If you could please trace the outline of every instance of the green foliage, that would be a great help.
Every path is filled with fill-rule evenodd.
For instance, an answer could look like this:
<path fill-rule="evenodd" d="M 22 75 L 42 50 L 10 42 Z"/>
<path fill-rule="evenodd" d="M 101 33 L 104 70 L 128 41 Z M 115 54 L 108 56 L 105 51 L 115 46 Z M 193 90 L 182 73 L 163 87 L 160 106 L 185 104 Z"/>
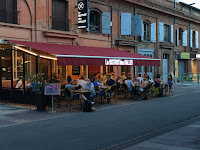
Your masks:
<path fill-rule="evenodd" d="M 27 73 L 25 77 L 25 81 L 26 80 L 32 83 L 39 83 L 46 80 L 46 77 L 45 73 L 39 73 L 34 75 L 32 71 L 31 73 Z"/>

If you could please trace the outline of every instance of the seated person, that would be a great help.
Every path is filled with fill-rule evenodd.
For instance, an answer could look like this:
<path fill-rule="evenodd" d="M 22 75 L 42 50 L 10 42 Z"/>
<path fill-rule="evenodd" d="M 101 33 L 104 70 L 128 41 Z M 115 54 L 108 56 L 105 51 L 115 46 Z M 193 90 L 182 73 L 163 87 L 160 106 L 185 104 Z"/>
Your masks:
<path fill-rule="evenodd" d="M 23 87 L 23 83 L 21 78 L 20 80 L 18 80 L 16 85 L 15 88 L 17 88 L 22 89 Z"/>
<path fill-rule="evenodd" d="M 149 83 L 149 76 L 147 74 L 144 80 L 144 82 L 139 86 L 143 89 L 146 88 Z"/>
<path fill-rule="evenodd" d="M 172 75 L 170 75 L 169 74 L 168 79 L 166 82 L 169 86 L 170 87 L 171 87 L 173 82 Z"/>
<path fill-rule="evenodd" d="M 107 77 L 107 80 L 106 85 L 111 86 L 114 84 L 115 84 L 115 82 L 112 78 L 111 80 L 111 75 L 109 74 L 105 77 Z"/>
<path fill-rule="evenodd" d="M 70 84 L 72 80 L 71 76 L 68 76 L 67 79 L 67 84 Z"/>
<path fill-rule="evenodd" d="M 70 84 L 68 84 L 64 87 L 70 89 L 71 90 L 76 87 L 77 87 L 76 83 L 77 85 L 77 80 L 73 80 L 75 81 L 71 81 Z"/>
<path fill-rule="evenodd" d="M 122 77 L 118 77 L 117 80 L 118 83 L 122 84 L 123 82 L 123 81 Z"/>
<path fill-rule="evenodd" d="M 91 92 L 88 98 L 90 100 L 94 99 L 93 98 L 96 94 L 94 87 L 94 85 L 89 78 L 88 80 L 87 78 L 87 87 L 90 92 L 91 90 Z"/>
<path fill-rule="evenodd" d="M 101 84 L 96 76 L 95 79 L 93 83 L 94 85 L 99 86 Z"/>
<path fill-rule="evenodd" d="M 160 87 L 161 79 L 159 74 L 158 73 L 154 81 L 155 83 L 155 87 Z"/>
<path fill-rule="evenodd" d="M 129 76 L 128 76 L 126 81 L 125 79 L 125 84 L 127 85 L 129 93 L 131 90 L 132 92 L 133 81 L 132 83 L 131 76 Z"/>
<path fill-rule="evenodd" d="M 87 83 L 85 80 L 85 76 L 80 76 L 82 77 L 78 80 L 77 85 L 81 85 L 83 89 L 87 89 L 87 85 L 86 87 Z"/>
<path fill-rule="evenodd" d="M 52 76 L 52 79 L 48 80 L 47 83 L 60 83 L 60 82 L 55 74 Z"/>
<path fill-rule="evenodd" d="M 165 87 L 165 93 L 168 92 L 169 92 L 168 89 L 169 88 L 170 90 L 173 83 L 172 75 L 169 75 L 167 80 L 166 81 L 167 85 L 166 83 L 164 89 Z"/>
<path fill-rule="evenodd" d="M 141 83 L 143 79 L 141 76 L 141 74 L 138 74 L 138 77 L 136 78 L 137 82 Z"/>

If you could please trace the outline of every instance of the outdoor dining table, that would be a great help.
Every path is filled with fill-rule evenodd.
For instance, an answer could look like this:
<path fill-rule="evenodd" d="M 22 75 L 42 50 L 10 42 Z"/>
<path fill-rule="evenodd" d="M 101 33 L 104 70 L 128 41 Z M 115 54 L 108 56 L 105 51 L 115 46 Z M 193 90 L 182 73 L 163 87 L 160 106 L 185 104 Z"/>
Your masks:
<path fill-rule="evenodd" d="M 91 93 L 91 91 L 89 90 L 72 90 L 73 93 L 78 93 L 82 94 Z"/>
<path fill-rule="evenodd" d="M 105 90 L 109 88 L 111 86 L 107 86 L 103 85 L 104 86 L 98 86 L 102 89 Z"/>

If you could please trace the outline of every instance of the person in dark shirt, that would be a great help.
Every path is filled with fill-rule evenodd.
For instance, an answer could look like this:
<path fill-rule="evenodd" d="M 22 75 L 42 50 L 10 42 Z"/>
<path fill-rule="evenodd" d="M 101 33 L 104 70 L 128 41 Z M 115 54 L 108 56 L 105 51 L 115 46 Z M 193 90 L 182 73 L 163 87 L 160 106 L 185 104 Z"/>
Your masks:
<path fill-rule="evenodd" d="M 55 74 L 52 76 L 52 79 L 48 80 L 47 83 L 60 83 L 60 82 L 57 78 Z"/>
<path fill-rule="evenodd" d="M 109 74 L 105 77 L 107 77 L 107 80 L 106 85 L 111 86 L 114 84 L 115 84 L 115 82 L 112 78 L 111 80 L 111 75 Z"/>

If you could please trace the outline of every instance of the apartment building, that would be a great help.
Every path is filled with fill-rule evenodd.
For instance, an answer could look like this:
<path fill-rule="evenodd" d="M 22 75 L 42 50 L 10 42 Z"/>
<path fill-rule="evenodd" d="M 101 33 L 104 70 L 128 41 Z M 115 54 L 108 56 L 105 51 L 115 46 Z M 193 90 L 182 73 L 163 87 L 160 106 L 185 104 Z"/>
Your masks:
<path fill-rule="evenodd" d="M 80 66 L 80 73 L 87 75 L 105 71 L 110 72 L 114 71 L 117 78 L 123 72 L 134 74 L 143 73 L 149 74 L 152 79 L 156 73 L 162 74 L 164 82 L 170 73 L 181 81 L 181 75 L 185 72 L 200 72 L 200 62 L 198 59 L 200 53 L 199 46 L 199 30 L 200 20 L 199 15 L 200 11 L 196 8 L 177 1 L 174 6 L 174 1 L 170 0 L 145 0 L 141 1 L 135 0 L 88 0 L 88 28 L 82 29 L 78 29 L 78 10 L 77 1 L 71 0 L 0 0 L 0 30 L 1 48 L 4 49 L 14 48 L 5 40 L 12 40 L 38 42 L 85 46 L 97 47 L 114 48 L 130 52 L 144 55 L 161 59 L 161 67 L 144 67 L 112 66 L 108 67 L 98 66 Z M 53 66 L 53 71 L 59 74 L 60 76 L 73 75 L 73 66 L 57 66 L 55 61 Z M 16 80 L 21 76 L 20 72 L 20 68 L 18 64 L 22 61 L 22 55 L 17 53 L 12 54 L 12 58 L 15 65 L 13 78 Z M 50 72 L 49 62 L 41 59 L 42 64 L 39 68 L 39 72 Z M 8 67 L 2 67 L 3 71 L 1 74 L 3 80 L 11 78 L 6 75 L 9 71 Z M 30 64 L 36 60 L 26 57 L 28 70 L 34 70 L 34 66 Z M 6 63 L 6 56 L 11 54 L 2 55 L 2 62 Z"/>

